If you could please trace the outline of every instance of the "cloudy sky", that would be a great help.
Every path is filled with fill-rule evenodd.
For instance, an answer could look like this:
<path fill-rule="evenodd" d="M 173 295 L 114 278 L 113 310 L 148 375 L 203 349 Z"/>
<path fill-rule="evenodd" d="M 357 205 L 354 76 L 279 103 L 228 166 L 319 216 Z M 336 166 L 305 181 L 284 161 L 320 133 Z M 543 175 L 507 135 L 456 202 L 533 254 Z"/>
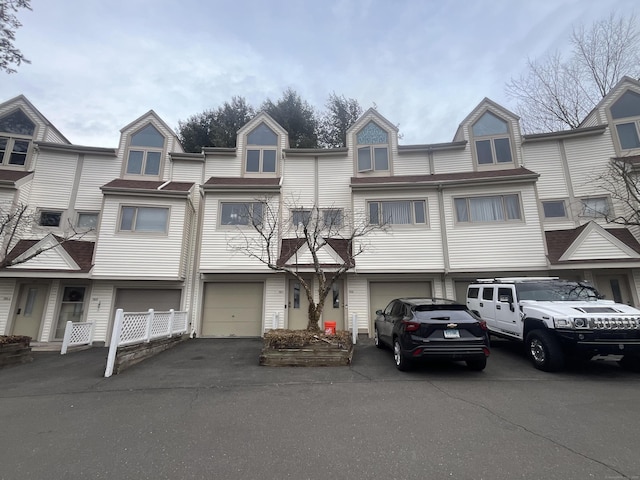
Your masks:
<path fill-rule="evenodd" d="M 535 58 L 555 50 L 566 50 L 572 26 L 608 17 L 610 12 L 625 13 L 636 9 L 636 0 L 167 0 L 32 0 L 32 10 L 18 13 L 23 26 L 17 33 L 17 45 L 32 63 L 20 66 L 17 74 L 0 73 L 0 103 L 22 93 L 74 144 L 116 147 L 120 129 L 152 108 L 173 128 L 192 115 L 218 106 L 235 95 L 243 96 L 256 107 L 268 98 L 275 100 L 290 86 L 314 107 L 322 108 L 331 92 L 357 99 L 365 109 L 375 105 L 380 113 L 399 126 L 403 145 L 451 141 L 459 123 L 486 96 L 506 107 L 514 108 L 503 91 L 506 81 L 523 73 L 527 57 Z"/>

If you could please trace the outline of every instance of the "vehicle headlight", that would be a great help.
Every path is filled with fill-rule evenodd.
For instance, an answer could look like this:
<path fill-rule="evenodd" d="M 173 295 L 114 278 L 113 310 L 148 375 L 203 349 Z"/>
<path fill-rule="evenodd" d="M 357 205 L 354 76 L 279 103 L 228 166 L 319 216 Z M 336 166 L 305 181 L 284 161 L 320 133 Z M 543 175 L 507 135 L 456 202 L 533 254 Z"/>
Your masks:
<path fill-rule="evenodd" d="M 555 318 L 554 316 L 554 320 L 553 318 L 555 328 L 572 328 L 572 324 L 570 320 L 567 318 Z"/>
<path fill-rule="evenodd" d="M 588 319 L 584 318 L 574 318 L 573 322 L 575 328 L 584 329 L 588 328 Z"/>

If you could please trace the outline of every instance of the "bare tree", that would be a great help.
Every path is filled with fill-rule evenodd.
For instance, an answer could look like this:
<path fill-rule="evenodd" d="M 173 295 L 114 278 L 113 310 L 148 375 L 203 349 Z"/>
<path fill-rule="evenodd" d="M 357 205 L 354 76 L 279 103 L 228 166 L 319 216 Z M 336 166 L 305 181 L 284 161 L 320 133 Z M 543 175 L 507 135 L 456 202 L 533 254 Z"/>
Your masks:
<path fill-rule="evenodd" d="M 593 179 L 600 187 L 608 193 L 612 200 L 618 207 L 615 211 L 608 209 L 600 213 L 608 223 L 630 226 L 640 226 L 640 162 L 632 158 L 619 158 L 612 159 L 607 168 L 602 174 Z"/>
<path fill-rule="evenodd" d="M 367 250 L 368 244 L 365 237 L 375 231 L 387 231 L 388 224 L 371 224 L 365 215 L 352 215 L 339 208 L 320 208 L 314 204 L 310 208 L 293 201 L 286 204 L 278 203 L 273 199 L 263 198 L 244 205 L 242 224 L 253 227 L 252 229 L 238 228 L 236 234 L 228 238 L 229 249 L 257 260 L 272 270 L 286 273 L 296 278 L 304 292 L 309 303 L 307 331 L 319 331 L 319 323 L 326 299 L 336 282 L 347 272 L 355 266 L 355 258 Z M 329 246 L 339 256 L 328 263 L 323 263 L 321 251 Z M 317 302 L 315 299 L 313 286 L 306 276 L 310 272 L 317 283 Z M 304 260 L 296 255 L 303 250 L 308 260 Z M 287 217 L 283 212 L 292 212 Z"/>
<path fill-rule="evenodd" d="M 0 71 L 3 70 L 7 73 L 15 73 L 16 71 L 13 65 L 18 66 L 22 63 L 31 63 L 14 44 L 16 31 L 22 24 L 17 18 L 16 14 L 20 8 L 31 10 L 30 4 L 31 0 L 0 0 Z"/>
<path fill-rule="evenodd" d="M 36 221 L 35 215 L 26 204 L 10 205 L 0 205 L 0 269 L 24 263 L 49 250 L 53 249 L 70 240 L 79 240 L 94 229 L 88 229 L 81 231 L 77 231 L 69 221 L 68 224 L 62 235 L 56 237 L 57 242 L 49 246 L 44 246 L 33 251 L 26 255 L 17 255 L 12 251 L 18 241 L 32 236 L 32 228 Z"/>
<path fill-rule="evenodd" d="M 595 22 L 588 29 L 583 25 L 574 28 L 570 37 L 571 52 L 566 59 L 557 51 L 540 59 L 528 59 L 525 73 L 518 78 L 512 78 L 506 85 L 507 96 L 516 101 L 515 111 L 521 118 L 523 130 L 527 133 L 554 131 L 577 128 L 586 116 L 623 76 L 628 75 L 637 78 L 640 74 L 640 35 L 635 14 L 617 16 L 612 13 L 608 18 Z"/>

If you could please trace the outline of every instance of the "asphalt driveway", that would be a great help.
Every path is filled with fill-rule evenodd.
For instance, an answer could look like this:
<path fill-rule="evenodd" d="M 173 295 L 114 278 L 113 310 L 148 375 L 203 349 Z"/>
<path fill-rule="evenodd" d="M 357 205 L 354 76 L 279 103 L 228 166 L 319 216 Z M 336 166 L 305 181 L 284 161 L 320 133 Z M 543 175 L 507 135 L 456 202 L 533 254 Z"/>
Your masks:
<path fill-rule="evenodd" d="M 429 364 L 407 374 L 396 371 L 389 351 L 378 351 L 368 339 L 358 343 L 351 367 L 317 368 L 259 367 L 260 339 L 191 340 L 110 378 L 102 378 L 107 349 L 91 349 L 62 356 L 51 352 L 38 352 L 34 363 L 0 370 L 0 479 L 101 478 L 200 479 L 204 478 L 323 479 L 407 478 L 530 479 L 640 478 L 638 450 L 640 375 L 625 372 L 612 362 L 594 362 L 557 374 L 547 374 L 533 369 L 516 345 L 497 341 L 485 372 L 470 372 L 461 364 Z"/>

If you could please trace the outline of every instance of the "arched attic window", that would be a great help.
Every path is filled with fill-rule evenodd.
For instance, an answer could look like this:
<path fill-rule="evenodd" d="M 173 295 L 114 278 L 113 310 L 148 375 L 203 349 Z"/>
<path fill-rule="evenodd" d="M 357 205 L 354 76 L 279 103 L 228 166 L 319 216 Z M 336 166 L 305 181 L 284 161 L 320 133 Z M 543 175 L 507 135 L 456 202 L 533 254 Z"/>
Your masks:
<path fill-rule="evenodd" d="M 610 112 L 613 119 L 621 149 L 627 150 L 640 148 L 640 94 L 632 91 L 626 91 L 611 107 Z"/>
<path fill-rule="evenodd" d="M 35 125 L 20 108 L 0 118 L 0 160 L 2 165 L 14 165 L 21 166 L 25 165 L 35 130 Z"/>
<path fill-rule="evenodd" d="M 161 160 L 165 141 L 165 137 L 150 123 L 144 127 L 131 135 L 128 152 L 126 174 L 141 175 L 158 176 L 160 173 Z"/>
<path fill-rule="evenodd" d="M 472 125 L 472 131 L 475 143 L 476 157 L 478 165 L 484 165 L 501 164 L 513 162 L 510 140 L 510 135 L 508 123 L 491 112 L 487 111 Z"/>
<path fill-rule="evenodd" d="M 389 171 L 389 146 L 388 133 L 380 127 L 374 122 L 370 121 L 367 125 L 360 130 L 356 135 L 357 151 L 357 160 L 358 172 L 377 171 Z"/>
<path fill-rule="evenodd" d="M 276 133 L 268 127 L 265 123 L 261 123 L 247 135 L 247 147 L 245 167 L 246 172 L 251 173 L 275 173 L 277 165 L 277 153 L 278 137 Z"/>

